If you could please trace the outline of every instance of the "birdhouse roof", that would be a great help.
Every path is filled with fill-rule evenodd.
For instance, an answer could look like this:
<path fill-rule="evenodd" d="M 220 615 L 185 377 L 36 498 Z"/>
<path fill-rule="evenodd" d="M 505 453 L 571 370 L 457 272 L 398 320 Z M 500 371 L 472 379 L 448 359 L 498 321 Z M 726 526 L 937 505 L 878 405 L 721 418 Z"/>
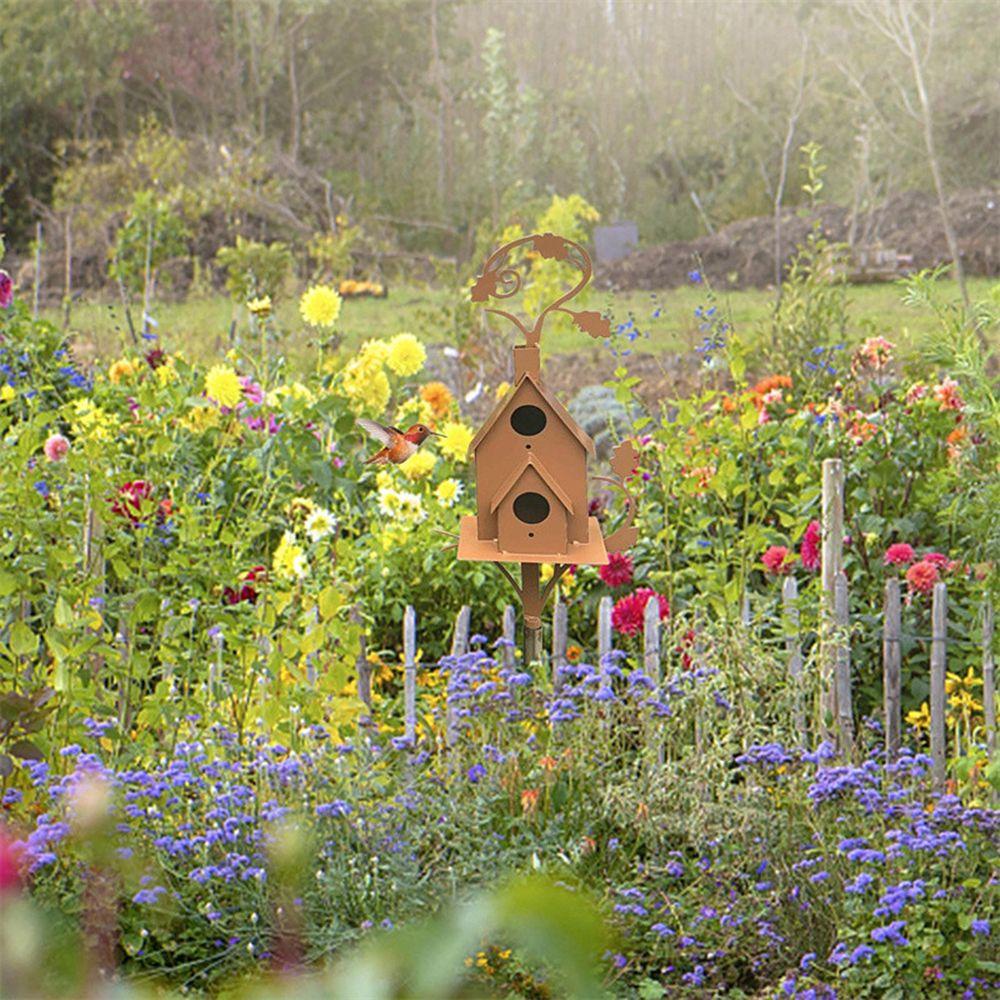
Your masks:
<path fill-rule="evenodd" d="M 468 456 L 472 456 L 478 446 L 485 438 L 501 416 L 511 408 L 524 384 L 529 381 L 549 406 L 555 415 L 574 436 L 591 456 L 595 456 L 595 446 L 593 441 L 574 420 L 568 411 L 534 374 L 528 372 L 523 375 L 512 391 L 492 412 L 471 442 L 468 449 Z"/>
<path fill-rule="evenodd" d="M 490 512 L 492 514 L 513 489 L 529 467 L 534 469 L 562 506 L 572 515 L 574 511 L 574 506 L 571 499 L 536 456 L 529 454 L 501 484 L 491 501 Z"/>

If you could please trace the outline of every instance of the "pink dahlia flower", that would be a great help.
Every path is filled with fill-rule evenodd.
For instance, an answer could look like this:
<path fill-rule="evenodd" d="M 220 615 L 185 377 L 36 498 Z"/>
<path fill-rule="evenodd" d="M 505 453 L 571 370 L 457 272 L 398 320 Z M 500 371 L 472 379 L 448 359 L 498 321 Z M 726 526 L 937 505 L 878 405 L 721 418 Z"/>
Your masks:
<path fill-rule="evenodd" d="M 630 584 L 633 579 L 634 566 L 630 557 L 624 553 L 611 553 L 607 564 L 600 567 L 598 571 L 601 580 L 610 587 L 615 588 Z"/>
<path fill-rule="evenodd" d="M 0 308 L 7 309 L 12 304 L 13 298 L 13 283 L 8 273 L 4 270 L 0 270 Z"/>
<path fill-rule="evenodd" d="M 789 549 L 782 545 L 771 545 L 760 558 L 766 572 L 773 575 L 786 574 L 792 569 L 789 560 Z"/>
<path fill-rule="evenodd" d="M 894 543 L 888 547 L 884 554 L 883 559 L 884 565 L 907 565 L 914 561 L 915 555 L 913 547 L 907 543 Z"/>
<path fill-rule="evenodd" d="M 650 588 L 640 588 L 617 601 L 612 611 L 612 624 L 614 629 L 623 635 L 630 636 L 634 635 L 641 631 L 643 627 L 645 608 L 650 598 L 656 598 L 659 604 L 661 622 L 669 616 L 669 603 L 666 597 L 658 594 Z"/>
<path fill-rule="evenodd" d="M 63 459 L 68 451 L 70 444 L 67 438 L 60 434 L 54 433 L 48 437 L 43 446 L 43 450 L 46 457 L 50 462 L 57 462 Z"/>
<path fill-rule="evenodd" d="M 935 583 L 939 580 L 938 568 L 932 563 L 925 560 L 916 563 L 909 568 L 906 573 L 906 580 L 911 591 L 927 594 L 932 591 Z"/>
<path fill-rule="evenodd" d="M 816 570 L 820 568 L 821 558 L 821 528 L 819 520 L 813 520 L 808 525 L 800 543 L 800 554 L 803 567 L 807 570 Z"/>

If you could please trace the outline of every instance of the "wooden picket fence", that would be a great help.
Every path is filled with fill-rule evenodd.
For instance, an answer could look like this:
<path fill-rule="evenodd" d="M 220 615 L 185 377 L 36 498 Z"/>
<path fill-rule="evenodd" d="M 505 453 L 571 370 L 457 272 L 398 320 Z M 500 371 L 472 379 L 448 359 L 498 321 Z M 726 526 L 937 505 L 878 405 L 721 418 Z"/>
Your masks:
<path fill-rule="evenodd" d="M 841 757 L 850 757 L 855 741 L 852 694 L 848 582 L 843 569 L 843 470 L 839 459 L 825 460 L 823 470 L 821 604 L 816 661 L 822 676 L 819 716 L 813 729 L 821 738 L 833 741 Z M 930 745 L 933 782 L 940 790 L 945 784 L 947 758 L 946 686 L 948 634 L 948 584 L 938 581 L 933 587 L 929 669 L 930 691 Z M 903 602 L 899 578 L 886 580 L 882 617 L 883 707 L 886 754 L 892 760 L 900 753 L 902 727 L 901 709 L 902 613 Z M 988 757 L 995 758 L 997 739 L 994 658 L 994 613 L 988 599 L 982 603 L 982 682 Z M 799 596 L 794 576 L 783 579 L 781 598 L 785 656 L 789 679 L 799 681 L 804 669 Z M 403 651 L 405 735 L 412 740 L 416 734 L 417 668 L 417 617 L 411 605 L 403 616 Z M 643 670 L 657 685 L 663 681 L 662 630 L 658 600 L 654 596 L 645 606 L 642 651 Z M 550 663 L 554 685 L 558 685 L 559 668 L 568 664 L 567 605 L 558 599 L 553 610 Z M 604 596 L 598 604 L 595 654 L 599 663 L 613 650 L 612 597 Z M 499 654 L 506 666 L 514 665 L 518 614 L 509 604 L 503 612 L 502 638 L 506 641 Z M 450 651 L 456 657 L 469 651 L 471 608 L 464 605 L 457 614 Z M 360 696 L 370 705 L 370 666 L 363 648 L 358 664 Z M 796 706 L 794 724 L 803 744 L 810 735 L 805 706 Z M 450 705 L 446 722 L 446 737 L 450 746 L 457 736 L 456 718 Z M 741 607 L 741 621 L 748 630 L 752 625 L 750 603 L 745 597 Z"/>

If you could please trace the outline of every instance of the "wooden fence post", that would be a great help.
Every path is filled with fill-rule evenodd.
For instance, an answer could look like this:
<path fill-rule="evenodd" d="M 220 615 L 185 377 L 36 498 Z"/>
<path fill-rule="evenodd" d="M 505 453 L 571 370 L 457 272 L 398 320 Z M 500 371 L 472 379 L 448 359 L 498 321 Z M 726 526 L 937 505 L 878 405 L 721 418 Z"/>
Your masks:
<path fill-rule="evenodd" d="M 658 598 L 654 595 L 648 600 L 644 609 L 643 650 L 643 672 L 656 685 L 658 692 L 662 682 L 660 608 Z M 663 765 L 663 746 L 661 740 L 655 735 L 654 740 L 656 747 L 658 765 Z M 652 730 L 655 725 L 655 720 L 650 719 L 648 724 Z"/>
<path fill-rule="evenodd" d="M 894 761 L 898 755 L 901 739 L 901 596 L 900 579 L 891 576 L 885 583 L 883 633 L 883 688 L 886 760 Z"/>
<path fill-rule="evenodd" d="M 606 595 L 600 599 L 598 611 L 598 664 L 602 664 L 604 659 L 612 650 L 612 619 L 613 601 L 610 596 Z"/>
<path fill-rule="evenodd" d="M 349 619 L 352 623 L 362 626 L 362 630 L 359 637 L 359 651 L 356 661 L 357 689 L 359 697 L 369 711 L 371 711 L 371 680 L 372 668 L 367 657 L 367 638 L 363 629 L 363 619 L 360 605 L 354 604 L 349 614 Z"/>
<path fill-rule="evenodd" d="M 416 736 L 416 614 L 414 608 L 409 605 L 405 608 L 403 623 L 404 677 L 404 736 L 413 746 Z"/>
<path fill-rule="evenodd" d="M 560 668 L 567 664 L 568 625 L 568 608 L 565 602 L 557 598 L 553 613 L 552 653 L 553 689 L 557 692 L 561 686 Z"/>
<path fill-rule="evenodd" d="M 934 789 L 939 792 L 943 790 L 946 776 L 946 700 L 945 695 L 947 652 L 947 586 L 943 581 L 934 584 L 932 604 L 932 633 L 930 675 L 930 744 L 933 761 L 932 772 Z"/>
<path fill-rule="evenodd" d="M 835 613 L 838 636 L 835 647 L 836 657 L 835 669 L 838 742 L 841 753 L 849 753 L 853 749 L 854 735 L 851 682 L 851 657 L 849 631 L 850 626 L 849 609 L 849 594 L 846 574 L 840 570 L 835 581 Z"/>
<path fill-rule="evenodd" d="M 451 657 L 460 657 L 468 652 L 470 629 L 471 608 L 465 604 L 457 614 L 451 649 Z M 446 696 L 446 740 L 449 747 L 453 746 L 457 737 L 457 724 L 456 707 L 451 697 Z"/>
<path fill-rule="evenodd" d="M 517 622 L 516 609 L 511 605 L 506 605 L 503 612 L 503 619 L 502 634 L 506 644 L 503 646 L 502 657 L 506 669 L 513 669 L 516 663 L 516 626 Z"/>
<path fill-rule="evenodd" d="M 820 729 L 824 739 L 829 735 L 830 727 L 836 725 L 838 717 L 837 702 L 836 667 L 839 657 L 836 632 L 836 581 L 843 564 L 843 530 L 844 526 L 843 465 L 841 459 L 824 459 L 822 467 L 822 535 L 820 643 L 819 656 L 821 682 Z"/>
<path fill-rule="evenodd" d="M 995 757 L 997 744 L 996 697 L 993 648 L 994 628 L 994 612 L 991 600 L 987 599 L 983 607 L 982 638 L 983 699 L 988 757 L 992 763 Z"/>
<path fill-rule="evenodd" d="M 798 589 L 796 579 L 790 575 L 785 577 L 782 588 L 782 597 L 785 626 L 785 643 L 788 674 L 796 688 L 801 684 L 803 665 L 800 629 L 800 612 L 798 606 Z M 793 713 L 794 726 L 801 742 L 804 746 L 807 738 L 806 723 L 801 691 L 797 689 Z"/>

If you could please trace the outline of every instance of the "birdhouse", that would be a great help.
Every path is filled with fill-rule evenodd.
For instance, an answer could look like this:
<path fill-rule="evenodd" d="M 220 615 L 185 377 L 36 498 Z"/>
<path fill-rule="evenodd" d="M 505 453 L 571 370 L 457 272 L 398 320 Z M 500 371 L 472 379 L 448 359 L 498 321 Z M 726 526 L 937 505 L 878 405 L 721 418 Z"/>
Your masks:
<path fill-rule="evenodd" d="M 512 390 L 500 401 L 470 444 L 469 455 L 475 466 L 478 513 L 462 522 L 458 558 L 539 563 L 607 563 L 607 553 L 596 518 L 588 517 L 588 457 L 594 457 L 594 443 L 542 381 L 539 372 L 539 347 L 523 345 L 515 347 L 515 381 Z"/>
<path fill-rule="evenodd" d="M 618 445 L 611 463 L 617 479 L 599 477 L 624 493 L 628 512 L 626 523 L 605 540 L 596 518 L 589 516 L 588 459 L 595 457 L 594 443 L 544 383 L 541 376 L 539 342 L 546 317 L 555 311 L 569 316 L 576 327 L 594 337 L 609 337 L 611 323 L 597 312 L 568 310 L 565 304 L 585 287 L 592 274 L 590 258 L 578 243 L 550 233 L 525 236 L 497 249 L 489 258 L 471 290 L 473 302 L 510 298 L 521 288 L 521 277 L 507 259 L 520 248 L 535 258 L 563 261 L 582 272 L 575 286 L 542 310 L 530 328 L 509 311 L 493 308 L 486 310 L 513 322 L 526 341 L 514 347 L 514 379 L 512 389 L 496 406 L 469 446 L 469 455 L 476 469 L 477 513 L 461 519 L 458 541 L 458 559 L 494 562 L 515 586 L 524 608 L 526 659 L 537 659 L 540 649 L 541 612 L 549 593 L 570 565 L 608 563 L 608 554 L 635 544 L 634 503 L 623 481 L 634 469 L 637 454 L 630 441 Z M 543 589 L 540 583 L 541 563 L 554 564 L 553 574 Z M 521 563 L 520 587 L 503 563 Z"/>

